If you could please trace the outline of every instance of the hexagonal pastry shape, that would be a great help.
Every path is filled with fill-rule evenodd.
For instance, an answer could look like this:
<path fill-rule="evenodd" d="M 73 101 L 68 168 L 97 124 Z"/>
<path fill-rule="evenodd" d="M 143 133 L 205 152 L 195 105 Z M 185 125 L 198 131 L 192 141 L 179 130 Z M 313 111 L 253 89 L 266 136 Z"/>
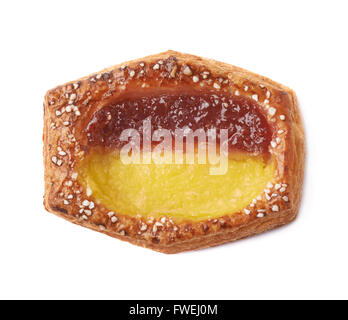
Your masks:
<path fill-rule="evenodd" d="M 303 127 L 296 97 L 292 90 L 269 79 L 225 63 L 173 51 L 158 54 L 123 63 L 75 81 L 69 82 L 48 91 L 44 101 L 44 147 L 45 187 L 44 204 L 47 210 L 72 222 L 134 244 L 166 253 L 174 253 L 218 245 L 260 233 L 288 223 L 296 217 L 300 205 L 305 159 L 305 143 Z"/>

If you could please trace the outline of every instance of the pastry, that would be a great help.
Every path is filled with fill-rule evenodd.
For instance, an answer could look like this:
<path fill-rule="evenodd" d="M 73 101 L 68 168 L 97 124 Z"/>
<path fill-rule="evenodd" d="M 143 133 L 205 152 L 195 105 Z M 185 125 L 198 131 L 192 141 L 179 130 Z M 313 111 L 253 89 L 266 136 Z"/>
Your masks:
<path fill-rule="evenodd" d="M 304 132 L 296 96 L 292 90 L 269 79 L 225 63 L 173 51 L 162 53 L 124 63 L 49 90 L 44 98 L 44 150 L 45 184 L 44 206 L 47 210 L 72 222 L 122 240 L 165 253 L 174 253 L 213 246 L 254 235 L 288 223 L 296 217 L 300 203 L 304 170 L 305 148 Z"/>

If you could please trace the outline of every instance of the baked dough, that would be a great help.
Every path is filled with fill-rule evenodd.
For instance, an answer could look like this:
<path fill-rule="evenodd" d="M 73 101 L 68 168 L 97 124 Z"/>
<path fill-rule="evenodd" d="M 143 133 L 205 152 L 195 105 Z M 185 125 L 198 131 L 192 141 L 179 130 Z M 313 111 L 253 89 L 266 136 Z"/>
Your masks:
<path fill-rule="evenodd" d="M 172 51 L 162 53 L 120 64 L 83 78 L 62 85 L 48 91 L 44 100 L 44 131 L 43 136 L 44 148 L 45 184 L 44 206 L 47 210 L 72 222 L 122 240 L 165 253 L 173 253 L 209 247 L 236 240 L 266 231 L 285 224 L 293 220 L 298 213 L 302 190 L 305 154 L 305 143 L 303 127 L 295 93 L 290 89 L 267 78 L 222 62 Z M 83 185 L 79 179 L 77 169 L 90 152 L 86 128 L 94 115 L 108 104 L 135 93 L 145 96 L 156 89 L 179 92 L 189 89 L 213 93 L 224 93 L 253 101 L 264 115 L 272 129 L 272 136 L 267 149 L 275 165 L 273 179 L 258 196 L 248 205 L 237 211 L 211 218 L 197 219 L 174 219 L 169 215 L 149 217 L 141 215 L 130 215 L 112 210 L 99 199 L 95 199 L 90 189 Z"/>

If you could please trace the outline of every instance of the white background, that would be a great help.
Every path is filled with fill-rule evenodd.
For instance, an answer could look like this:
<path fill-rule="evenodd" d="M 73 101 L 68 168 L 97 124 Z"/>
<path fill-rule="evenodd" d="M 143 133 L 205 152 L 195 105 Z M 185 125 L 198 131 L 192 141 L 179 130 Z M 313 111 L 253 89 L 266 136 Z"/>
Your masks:
<path fill-rule="evenodd" d="M 151 299 L 188 298 L 193 299 L 348 298 L 348 261 L 347 252 L 348 232 L 347 185 L 348 71 L 348 1 L 164 1 L 61 1 L 2 1 L 0 5 L 0 79 L 1 97 L 0 131 L 1 137 L 0 166 L 0 298 L 80 298 Z M 290 225 L 252 238 L 210 249 L 175 255 L 165 255 L 131 245 L 75 225 L 46 212 L 42 206 L 43 188 L 42 142 L 43 97 L 46 91 L 55 86 L 127 60 L 164 51 L 168 49 L 191 53 L 230 63 L 269 77 L 294 89 L 299 99 L 306 129 L 308 154 L 303 202 L 298 219 Z"/>

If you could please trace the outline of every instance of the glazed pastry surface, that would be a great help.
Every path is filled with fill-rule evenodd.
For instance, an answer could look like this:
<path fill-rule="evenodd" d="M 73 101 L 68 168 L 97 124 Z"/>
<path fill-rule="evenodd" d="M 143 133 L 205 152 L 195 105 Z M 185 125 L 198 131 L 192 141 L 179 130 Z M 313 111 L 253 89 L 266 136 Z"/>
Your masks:
<path fill-rule="evenodd" d="M 173 253 L 212 246 L 239 239 L 277 227 L 293 220 L 297 214 L 301 197 L 305 154 L 303 129 L 295 93 L 286 87 L 266 78 L 224 63 L 172 51 L 128 62 L 47 91 L 44 104 L 44 124 L 45 206 L 47 210 L 73 222 L 131 243 L 166 253 Z M 134 134 L 124 137 L 125 132 Z"/>

